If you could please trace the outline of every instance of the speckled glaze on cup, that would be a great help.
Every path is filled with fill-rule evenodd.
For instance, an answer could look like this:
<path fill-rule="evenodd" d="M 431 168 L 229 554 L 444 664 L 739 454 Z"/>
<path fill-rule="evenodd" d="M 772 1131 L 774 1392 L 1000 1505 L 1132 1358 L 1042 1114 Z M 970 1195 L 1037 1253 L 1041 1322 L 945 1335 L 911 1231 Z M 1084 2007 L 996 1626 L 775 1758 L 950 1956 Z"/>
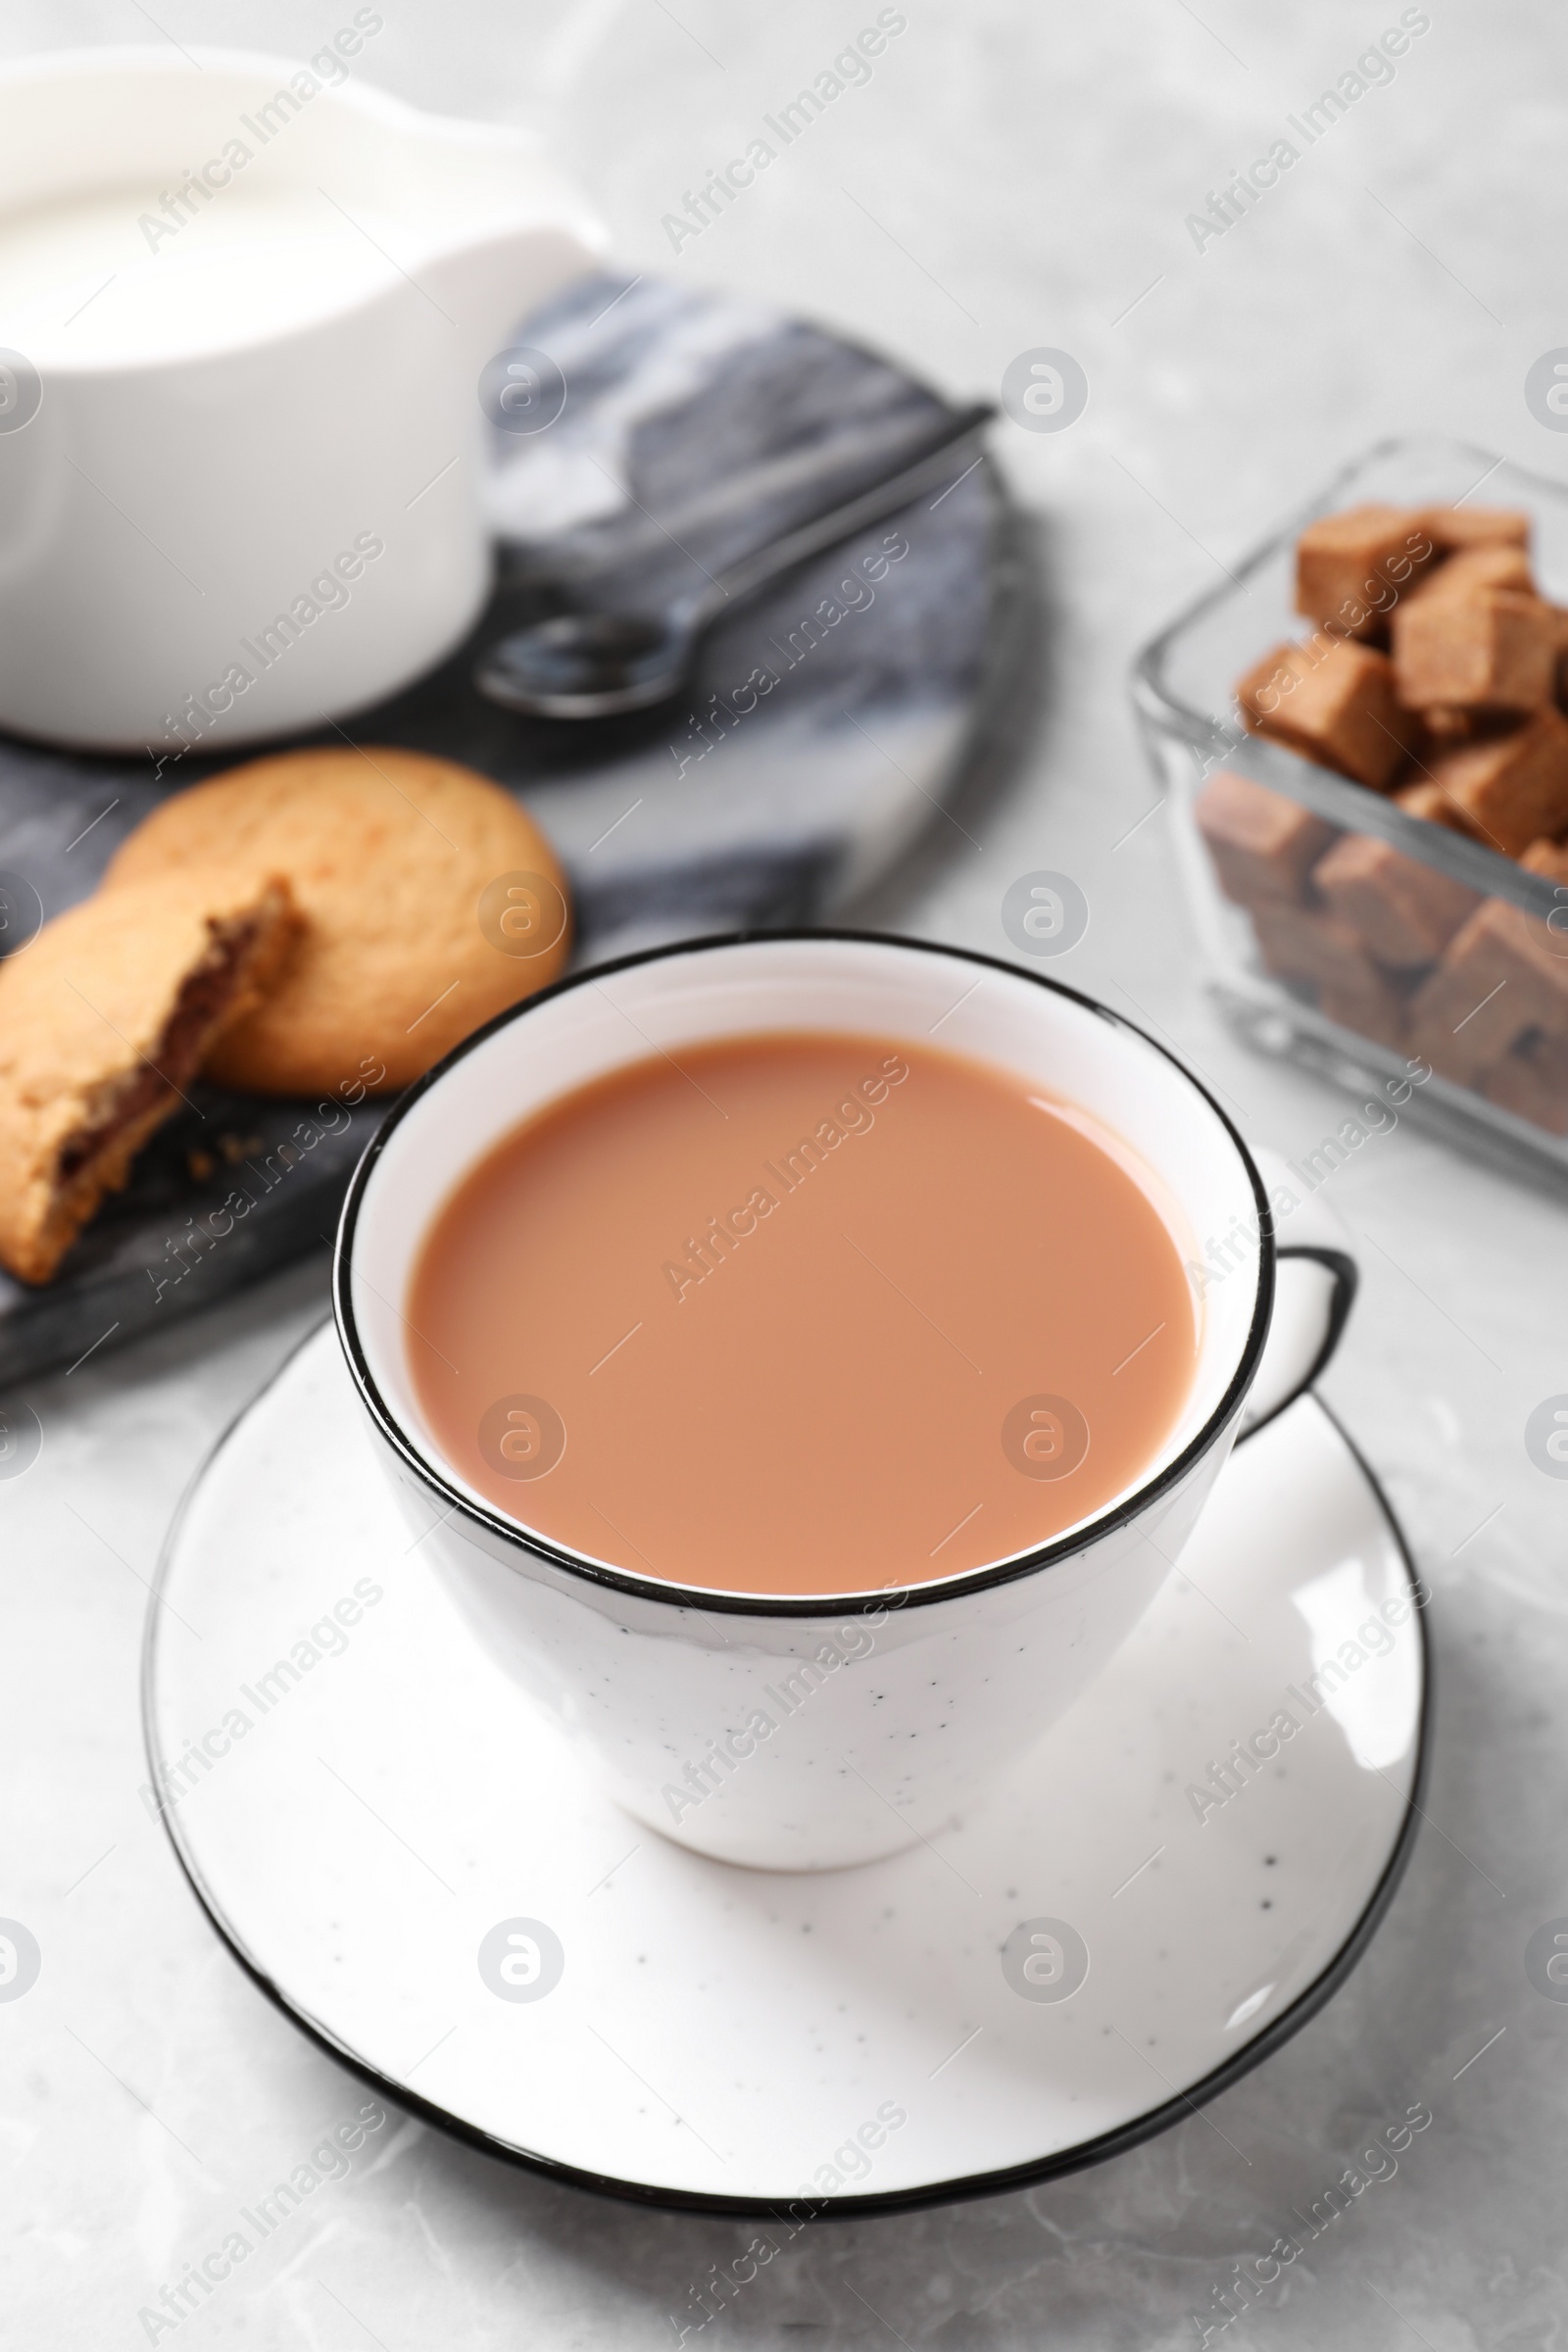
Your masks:
<path fill-rule="evenodd" d="M 785 1871 L 839 1867 L 891 1853 L 938 1829 L 1063 1714 L 1140 1618 L 1180 1550 L 1228 1453 L 1258 1375 L 1274 1298 L 1275 1252 L 1263 1182 L 1240 1138 L 1208 1095 L 1165 1051 L 1117 1015 L 1039 975 L 955 950 L 836 932 L 710 941 L 639 956 L 561 983 L 478 1031 L 403 1099 L 365 1154 L 345 1204 L 333 1290 L 340 1339 L 384 1466 L 430 1559 L 490 1653 L 584 1745 L 604 1786 L 639 1821 L 711 1857 Z M 682 1588 L 570 1549 L 501 1514 L 445 1462 L 422 1420 L 407 1361 L 403 1303 L 413 1262 L 434 1211 L 454 1184 L 508 1127 L 565 1091 L 652 1052 L 758 1030 L 804 1028 L 926 1040 L 1022 1073 L 1095 1112 L 1154 1171 L 1183 1256 L 1197 1256 L 1192 1235 L 1238 1234 L 1226 1279 L 1201 1285 L 1200 1360 L 1187 1408 L 1135 1485 L 1049 1544 L 954 1577 L 825 1598 L 748 1594 L 740 1562 L 733 1592 Z M 1274 1411 L 1321 1361 L 1332 1306 L 1314 1294 L 1289 1321 L 1286 1353 L 1260 1383 Z"/>

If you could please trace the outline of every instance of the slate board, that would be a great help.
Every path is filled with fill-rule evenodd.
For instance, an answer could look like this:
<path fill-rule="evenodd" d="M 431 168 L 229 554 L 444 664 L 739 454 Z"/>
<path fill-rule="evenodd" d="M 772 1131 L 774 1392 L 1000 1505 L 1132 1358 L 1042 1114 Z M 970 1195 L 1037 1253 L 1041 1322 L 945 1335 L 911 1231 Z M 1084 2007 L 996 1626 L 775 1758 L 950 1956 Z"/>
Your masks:
<path fill-rule="evenodd" d="M 581 283 L 522 323 L 514 341 L 547 352 L 565 379 L 561 416 L 536 436 L 493 431 L 489 512 L 497 542 L 497 585 L 471 639 L 434 673 L 346 726 L 352 740 L 423 749 L 469 763 L 516 794 L 558 847 L 576 902 L 578 967 L 661 939 L 847 916 L 968 788 L 988 731 L 1036 658 L 1018 522 L 992 463 L 968 447 L 953 459 L 953 483 L 776 583 L 711 630 L 689 697 L 655 710 L 588 724 L 530 720 L 496 710 L 470 684 L 475 653 L 525 620 L 570 606 L 643 610 L 690 595 L 710 575 L 882 474 L 946 410 L 940 398 L 886 361 L 808 323 L 738 297 L 607 275 Z M 51 1286 L 36 1292 L 0 1276 L 0 1385 L 80 1359 L 202 1305 L 329 1238 L 349 1173 L 386 1105 L 368 1098 L 287 1165 L 285 1151 L 315 1106 L 202 1087 L 142 1153 L 129 1188 L 95 1219 Z M 235 759 L 178 763 L 66 755 L 0 736 L 0 914 L 17 936 L 93 890 L 114 849 L 153 806 Z M 873 585 L 863 566 L 891 532 L 909 550 Z M 844 614 L 814 642 L 801 625 L 830 596 Z M 737 714 L 734 700 L 759 668 L 778 683 Z M 241 1218 L 221 1206 L 237 1187 L 254 1202 Z M 330 728 L 286 742 L 340 744 Z"/>

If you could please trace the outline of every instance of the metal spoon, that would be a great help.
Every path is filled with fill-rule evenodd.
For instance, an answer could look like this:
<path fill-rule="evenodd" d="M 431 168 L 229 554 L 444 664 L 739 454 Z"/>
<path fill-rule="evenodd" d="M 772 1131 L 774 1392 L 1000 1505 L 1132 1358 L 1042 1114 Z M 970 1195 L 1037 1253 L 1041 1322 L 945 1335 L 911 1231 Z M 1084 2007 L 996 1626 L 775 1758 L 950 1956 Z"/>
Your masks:
<path fill-rule="evenodd" d="M 662 612 L 568 612 L 532 624 L 498 641 L 475 663 L 473 683 L 487 699 L 511 710 L 555 718 L 593 718 L 650 707 L 678 693 L 690 674 L 699 639 L 718 616 L 768 581 L 906 505 L 945 469 L 954 447 L 997 415 L 992 404 L 976 404 L 950 416 L 912 461 L 906 455 L 897 472 L 813 521 L 798 527 L 730 567 L 702 596 Z"/>

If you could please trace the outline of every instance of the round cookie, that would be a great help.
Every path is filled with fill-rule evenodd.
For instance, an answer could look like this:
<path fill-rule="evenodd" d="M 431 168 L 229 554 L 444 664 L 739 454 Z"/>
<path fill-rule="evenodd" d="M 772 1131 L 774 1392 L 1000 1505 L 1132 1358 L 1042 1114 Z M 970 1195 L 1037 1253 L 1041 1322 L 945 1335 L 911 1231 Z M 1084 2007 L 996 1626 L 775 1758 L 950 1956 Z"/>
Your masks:
<path fill-rule="evenodd" d="M 104 890 L 185 867 L 285 874 L 306 926 L 283 975 L 265 1003 L 226 1034 L 207 1065 L 207 1076 L 242 1089 L 292 1096 L 363 1082 L 381 1092 L 402 1089 L 491 1016 L 551 981 L 569 952 L 570 915 L 560 865 L 536 825 L 498 785 L 456 763 L 400 749 L 303 750 L 251 762 L 171 797 L 125 840 L 107 868 Z"/>

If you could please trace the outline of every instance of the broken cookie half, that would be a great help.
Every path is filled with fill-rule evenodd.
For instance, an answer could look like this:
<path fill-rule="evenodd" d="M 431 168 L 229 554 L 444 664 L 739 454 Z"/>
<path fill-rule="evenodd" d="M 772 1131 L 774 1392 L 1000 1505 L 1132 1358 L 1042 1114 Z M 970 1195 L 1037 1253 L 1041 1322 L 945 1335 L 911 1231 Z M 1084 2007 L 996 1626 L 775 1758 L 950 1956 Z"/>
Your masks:
<path fill-rule="evenodd" d="M 90 897 L 48 923 L 27 949 L 0 963 L 0 1263 L 26 1283 L 45 1283 L 106 1195 L 124 1186 L 136 1151 L 176 1106 L 220 1036 L 260 1004 L 281 974 L 302 923 L 285 880 L 184 871 Z"/>

